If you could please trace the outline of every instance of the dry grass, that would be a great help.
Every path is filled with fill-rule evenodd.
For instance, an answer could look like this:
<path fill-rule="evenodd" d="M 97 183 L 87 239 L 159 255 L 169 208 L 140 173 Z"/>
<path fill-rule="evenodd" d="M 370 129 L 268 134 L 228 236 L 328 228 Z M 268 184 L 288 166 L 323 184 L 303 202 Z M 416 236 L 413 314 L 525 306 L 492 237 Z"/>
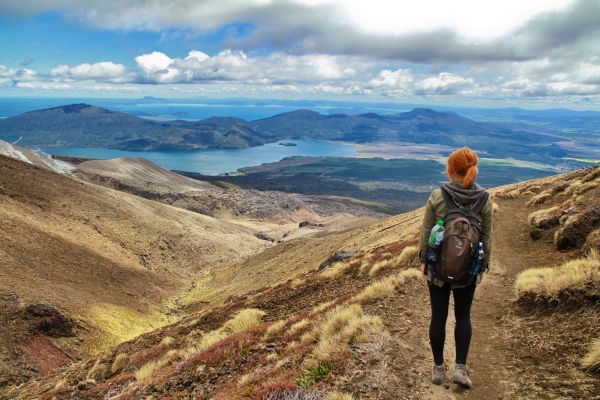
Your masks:
<path fill-rule="evenodd" d="M 584 183 L 577 189 L 575 193 L 579 195 L 583 194 L 600 186 L 600 180 L 594 180 L 596 181 L 592 181 Z"/>
<path fill-rule="evenodd" d="M 600 337 L 593 341 L 588 352 L 584 357 L 581 362 L 582 366 L 587 370 L 593 372 L 600 373 Z"/>
<path fill-rule="evenodd" d="M 527 206 L 531 206 L 535 205 L 542 204 L 551 197 L 551 193 L 546 191 L 544 191 L 532 197 L 526 204 Z"/>
<path fill-rule="evenodd" d="M 598 178 L 600 178 L 600 167 L 597 167 L 593 169 L 593 171 L 586 175 L 582 180 L 583 183 L 588 182 L 589 182 Z"/>
<path fill-rule="evenodd" d="M 364 314 L 362 307 L 358 304 L 350 304 L 352 305 L 339 306 L 329 312 L 326 316 L 323 323 L 318 327 L 318 342 L 312 352 L 309 362 L 328 361 L 333 354 L 342 352 L 351 344 L 364 341 L 368 339 L 368 332 L 384 330 L 383 322 L 379 317 Z"/>
<path fill-rule="evenodd" d="M 137 381 L 144 382 L 150 380 L 156 371 L 166 365 L 168 361 L 163 359 L 159 360 L 150 361 L 142 366 L 133 373 Z"/>
<path fill-rule="evenodd" d="M 309 321 L 305 319 L 303 319 L 291 325 L 287 332 L 288 335 L 294 335 L 295 333 L 309 325 Z"/>
<path fill-rule="evenodd" d="M 326 395 L 323 400 L 354 400 L 354 398 L 351 394 L 335 392 L 333 392 Z"/>
<path fill-rule="evenodd" d="M 123 353 L 119 353 L 115 358 L 111 366 L 111 372 L 114 374 L 123 370 L 126 368 L 129 362 L 129 357 L 127 354 Z"/>
<path fill-rule="evenodd" d="M 549 227 L 558 224 L 558 219 L 561 209 L 558 205 L 550 208 L 539 210 L 529 214 L 528 218 L 528 222 L 530 226 L 537 227 Z"/>
<path fill-rule="evenodd" d="M 312 313 L 316 313 L 315 314 L 324 312 L 326 310 L 332 306 L 334 302 L 333 301 L 330 301 L 326 302 L 319 304 L 312 309 Z"/>
<path fill-rule="evenodd" d="M 351 263 L 338 262 L 328 267 L 320 273 L 320 277 L 327 279 L 334 279 L 339 277 L 343 275 L 350 267 Z"/>
<path fill-rule="evenodd" d="M 273 339 L 282 329 L 286 324 L 286 320 L 280 320 L 273 323 L 267 328 L 263 337 L 263 341 L 269 341 Z"/>
<path fill-rule="evenodd" d="M 159 345 L 162 346 L 168 346 L 172 345 L 175 341 L 175 339 L 171 337 L 167 336 L 161 340 L 161 341 Z"/>
<path fill-rule="evenodd" d="M 518 276 L 516 282 L 516 291 L 519 296 L 527 294 L 531 294 L 537 297 L 555 298 L 566 290 L 573 290 L 582 289 L 589 284 L 600 284 L 600 258 L 598 252 L 592 250 L 588 257 L 569 261 L 558 267 L 552 268 L 534 268 L 521 272 Z"/>
<path fill-rule="evenodd" d="M 537 194 L 541 192 L 542 191 L 542 187 L 538 185 L 532 185 L 525 189 L 525 190 L 522 194 L 524 195 Z"/>
<path fill-rule="evenodd" d="M 228 321 L 223 325 L 223 329 L 231 333 L 235 333 L 243 331 L 256 326 L 260 323 L 262 317 L 267 314 L 263 311 L 258 309 L 252 308 L 242 310 L 236 314 L 233 318 Z"/>
<path fill-rule="evenodd" d="M 583 185 L 583 182 L 580 180 L 576 180 L 571 182 L 564 192 L 565 195 L 572 195 L 576 193 L 579 188 Z"/>
<path fill-rule="evenodd" d="M 406 266 L 412 261 L 414 260 L 417 255 L 419 250 L 417 246 L 407 246 L 396 256 L 392 258 L 385 258 L 378 261 L 373 265 L 369 272 L 369 276 L 373 276 L 382 271 L 387 270 L 392 268 L 396 268 Z"/>
<path fill-rule="evenodd" d="M 216 329 L 218 330 L 211 331 L 202 336 L 199 343 L 197 347 L 198 350 L 203 350 L 224 339 L 230 335 L 221 329 Z"/>
<path fill-rule="evenodd" d="M 404 270 L 397 274 L 395 274 L 374 282 L 363 290 L 353 298 L 353 301 L 363 303 L 388 297 L 394 293 L 396 287 L 409 279 L 421 278 L 421 274 L 417 269 L 410 269 Z"/>
<path fill-rule="evenodd" d="M 105 363 L 98 359 L 92 368 L 88 373 L 88 374 L 86 378 L 88 379 L 92 379 L 96 381 L 99 381 L 103 379 L 107 376 L 109 372 L 109 368 L 108 367 Z"/>

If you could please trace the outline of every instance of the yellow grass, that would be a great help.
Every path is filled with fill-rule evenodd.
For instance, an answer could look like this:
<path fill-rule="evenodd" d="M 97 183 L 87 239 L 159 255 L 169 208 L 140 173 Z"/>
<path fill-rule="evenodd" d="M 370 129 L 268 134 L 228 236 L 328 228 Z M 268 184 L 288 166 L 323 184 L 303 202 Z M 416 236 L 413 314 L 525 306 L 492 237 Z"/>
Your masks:
<path fill-rule="evenodd" d="M 336 278 L 344 274 L 349 265 L 349 263 L 338 262 L 328 267 L 319 274 L 323 278 L 331 279 Z"/>
<path fill-rule="evenodd" d="M 561 209 L 558 205 L 550 208 L 539 210 L 529 214 L 528 218 L 528 222 L 530 226 L 538 227 L 548 220 L 556 217 Z"/>
<path fill-rule="evenodd" d="M 586 175 L 582 180 L 582 182 L 589 182 L 596 179 L 600 177 L 600 167 L 597 167 L 593 169 L 593 171 Z"/>
<path fill-rule="evenodd" d="M 283 327 L 285 326 L 286 322 L 285 320 L 280 320 L 272 324 L 267 328 L 262 340 L 266 341 L 270 340 L 275 337 L 276 334 L 280 332 Z"/>
<path fill-rule="evenodd" d="M 154 374 L 154 373 L 167 364 L 168 360 L 160 360 L 156 361 L 150 361 L 142 366 L 133 373 L 137 381 L 143 382 L 149 380 Z"/>
<path fill-rule="evenodd" d="M 287 332 L 287 334 L 292 335 L 296 333 L 299 330 L 309 325 L 309 321 L 305 319 L 303 319 L 291 325 Z"/>
<path fill-rule="evenodd" d="M 593 341 L 588 352 L 584 357 L 581 362 L 582 366 L 586 369 L 593 372 L 600 372 L 600 337 Z"/>
<path fill-rule="evenodd" d="M 335 392 L 334 392 L 327 394 L 324 399 L 325 400 L 354 400 L 353 396 L 351 394 Z"/>
<path fill-rule="evenodd" d="M 600 186 L 600 181 L 597 180 L 584 183 L 576 190 L 576 194 L 580 195 L 583 194 Z"/>
<path fill-rule="evenodd" d="M 201 350 L 205 349 L 222 340 L 229 336 L 227 333 L 220 329 L 211 331 L 202 336 L 198 345 L 198 349 Z"/>
<path fill-rule="evenodd" d="M 394 293 L 398 280 L 397 276 L 392 275 L 392 276 L 382 279 L 373 283 L 364 289 L 357 295 L 354 297 L 354 301 L 361 303 L 381 299 L 388 297 Z"/>
<path fill-rule="evenodd" d="M 531 206 L 544 203 L 547 200 L 551 197 L 551 193 L 544 191 L 532 197 L 526 204 L 527 206 Z"/>
<path fill-rule="evenodd" d="M 109 369 L 107 365 L 99 360 L 98 359 L 92 368 L 88 373 L 88 374 L 86 378 L 88 379 L 92 379 L 96 381 L 103 379 L 108 375 Z"/>
<path fill-rule="evenodd" d="M 417 246 L 407 246 L 396 256 L 390 259 L 383 259 L 375 263 L 369 272 L 369 276 L 373 276 L 380 272 L 392 268 L 396 268 L 405 266 L 409 264 L 417 255 L 419 250 Z"/>
<path fill-rule="evenodd" d="M 381 331 L 385 329 L 382 321 L 379 317 L 364 314 L 362 307 L 358 304 L 350 304 L 352 305 L 339 306 L 330 311 L 326 316 L 323 323 L 318 327 L 318 334 L 319 340 L 312 352 L 312 361 L 316 360 L 321 361 L 328 360 L 332 354 L 343 351 L 350 344 L 364 341 L 368 339 L 368 332 L 375 331 Z"/>
<path fill-rule="evenodd" d="M 565 195 L 570 195 L 575 194 L 578 189 L 583 185 L 583 182 L 580 180 L 576 180 L 571 182 L 564 192 Z"/>
<path fill-rule="evenodd" d="M 552 268 L 535 268 L 524 271 L 519 274 L 516 281 L 516 290 L 519 295 L 530 293 L 542 297 L 555 297 L 565 290 L 570 289 L 582 289 L 585 285 L 593 283 L 600 284 L 600 257 L 596 251 L 592 251 L 588 257 L 569 261 L 558 267 Z"/>
<path fill-rule="evenodd" d="M 167 336 L 161 340 L 161 341 L 159 345 L 162 346 L 168 346 L 172 345 L 175 341 L 175 339 L 171 337 Z"/>
<path fill-rule="evenodd" d="M 224 329 L 232 333 L 240 332 L 248 329 L 260 324 L 261 319 L 266 313 L 261 310 L 252 308 L 242 310 L 236 314 L 233 318 L 228 321 L 223 325 L 223 329 Z"/>
<path fill-rule="evenodd" d="M 113 374 L 121 371 L 126 368 L 129 362 L 129 358 L 127 354 L 123 353 L 119 353 L 114 359 L 111 367 L 111 371 Z"/>
<path fill-rule="evenodd" d="M 316 306 L 312 309 L 312 313 L 320 313 L 331 307 L 331 306 L 333 303 L 333 301 L 329 301 L 320 304 Z"/>

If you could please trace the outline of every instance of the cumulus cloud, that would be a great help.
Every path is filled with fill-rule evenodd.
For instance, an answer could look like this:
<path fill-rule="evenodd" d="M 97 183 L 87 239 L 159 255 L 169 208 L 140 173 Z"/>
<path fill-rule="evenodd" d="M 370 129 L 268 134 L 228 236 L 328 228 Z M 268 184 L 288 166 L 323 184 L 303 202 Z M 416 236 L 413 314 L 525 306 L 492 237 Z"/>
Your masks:
<path fill-rule="evenodd" d="M 56 78 L 60 78 L 63 80 L 94 80 L 118 83 L 126 82 L 129 78 L 130 74 L 124 65 L 107 61 L 92 64 L 86 63 L 72 67 L 62 64 L 54 68 L 50 71 L 50 75 Z"/>

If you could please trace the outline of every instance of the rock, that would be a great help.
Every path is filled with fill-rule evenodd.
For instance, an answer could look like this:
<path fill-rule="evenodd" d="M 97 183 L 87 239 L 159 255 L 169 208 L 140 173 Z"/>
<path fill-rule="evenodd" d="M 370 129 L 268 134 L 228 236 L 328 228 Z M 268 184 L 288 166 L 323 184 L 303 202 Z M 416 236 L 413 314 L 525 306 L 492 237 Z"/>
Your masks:
<path fill-rule="evenodd" d="M 332 255 L 326 260 L 322 263 L 320 265 L 317 270 L 317 271 L 321 271 L 325 269 L 335 263 L 338 262 L 348 259 L 352 258 L 360 254 L 361 253 L 355 252 L 337 252 Z"/>
<path fill-rule="evenodd" d="M 263 233 L 264 232 L 259 232 L 255 234 L 255 237 L 259 238 L 257 239 L 273 242 L 276 240 Z"/>

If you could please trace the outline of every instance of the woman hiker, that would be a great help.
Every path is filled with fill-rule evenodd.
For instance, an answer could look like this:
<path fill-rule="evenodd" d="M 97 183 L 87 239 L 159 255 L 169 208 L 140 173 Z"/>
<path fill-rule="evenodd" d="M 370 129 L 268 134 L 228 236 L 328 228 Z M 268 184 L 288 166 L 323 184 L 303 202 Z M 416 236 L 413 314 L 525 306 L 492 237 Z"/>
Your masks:
<path fill-rule="evenodd" d="M 426 263 L 428 243 L 432 229 L 436 225 L 436 221 L 443 220 L 449 210 L 448 203 L 454 208 L 468 209 L 478 203 L 479 228 L 481 235 L 479 239 L 482 243 L 486 259 L 481 267 L 482 271 L 486 269 L 490 259 L 492 248 L 492 232 L 493 204 L 485 190 L 475 182 L 478 172 L 478 158 L 474 150 L 464 147 L 453 152 L 448 159 L 446 169 L 449 182 L 432 192 L 427 202 L 420 240 L 420 258 L 422 262 L 422 271 L 427 277 L 432 312 L 429 333 L 434 362 L 432 373 L 432 383 L 440 385 L 444 382 L 447 369 L 444 358 L 445 329 L 448 312 L 450 292 L 453 294 L 456 324 L 454 333 L 456 350 L 455 367 L 452 381 L 465 388 L 470 388 L 472 384 L 466 364 L 472 333 L 470 313 L 476 285 L 482 278 L 481 272 L 477 278 L 468 283 L 450 282 L 438 278 Z"/>

